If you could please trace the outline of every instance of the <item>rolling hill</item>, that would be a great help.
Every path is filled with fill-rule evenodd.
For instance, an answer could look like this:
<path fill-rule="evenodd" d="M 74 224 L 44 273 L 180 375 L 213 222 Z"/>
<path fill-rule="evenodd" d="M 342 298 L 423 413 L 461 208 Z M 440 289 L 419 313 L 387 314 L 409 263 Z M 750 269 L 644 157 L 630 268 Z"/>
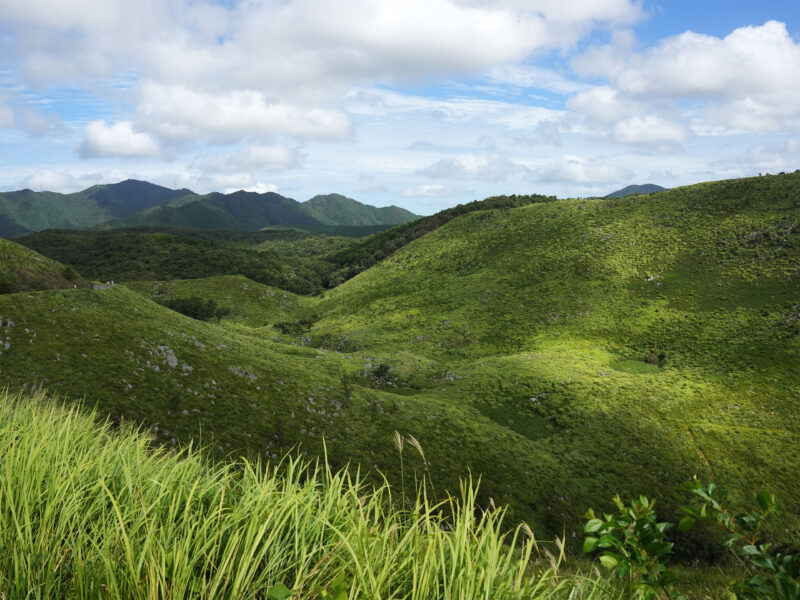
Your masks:
<path fill-rule="evenodd" d="M 426 462 L 406 455 L 407 483 L 428 474 L 439 490 L 455 491 L 467 469 L 481 478 L 481 505 L 493 500 L 510 506 L 510 520 L 526 518 L 540 537 L 565 533 L 573 544 L 579 543 L 584 511 L 590 506 L 604 511 L 612 494 L 660 496 L 659 515 L 672 520 L 685 497 L 681 488 L 694 474 L 733 489 L 733 502 L 743 504 L 762 486 L 775 492 L 783 510 L 769 534 L 774 541 L 796 540 L 800 529 L 800 501 L 796 493 L 796 457 L 800 447 L 800 371 L 800 173 L 693 185 L 646 196 L 514 202 L 505 208 L 465 211 L 397 246 L 377 264 L 317 297 L 296 297 L 242 278 L 213 278 L 189 282 L 140 283 L 103 290 L 64 290 L 0 295 L 0 314 L 17 324 L 1 333 L 10 347 L 0 358 L 0 376 L 13 392 L 42 384 L 54 394 L 84 399 L 115 419 L 133 419 L 153 429 L 159 444 L 169 447 L 200 438 L 216 453 L 276 457 L 293 446 L 312 455 L 322 452 L 324 438 L 331 464 L 351 464 L 399 483 L 399 458 L 391 443 L 393 431 L 416 436 L 425 450 Z M 221 323 L 193 321 L 150 300 L 196 296 L 234 309 Z M 686 534 L 681 544 L 693 558 L 712 558 L 718 543 L 705 530 Z"/>

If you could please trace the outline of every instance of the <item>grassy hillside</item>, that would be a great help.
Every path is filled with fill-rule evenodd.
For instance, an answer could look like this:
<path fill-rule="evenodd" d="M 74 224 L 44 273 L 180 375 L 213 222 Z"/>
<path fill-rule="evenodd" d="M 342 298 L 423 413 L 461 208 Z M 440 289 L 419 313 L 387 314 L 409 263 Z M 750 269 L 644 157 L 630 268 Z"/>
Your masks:
<path fill-rule="evenodd" d="M 501 211 L 469 213 L 413 242 L 379 264 L 328 293 L 317 309 L 320 316 L 311 337 L 357 339 L 364 352 L 405 369 L 410 356 L 424 357 L 438 365 L 442 387 L 427 393 L 474 409 L 503 427 L 515 440 L 515 450 L 493 468 L 492 478 L 511 504 L 566 517 L 577 499 L 599 497 L 603 488 L 633 493 L 659 488 L 674 508 L 669 492 L 696 473 L 734 486 L 743 480 L 775 489 L 789 508 L 787 519 L 797 533 L 800 505 L 795 492 L 793 457 L 800 447 L 800 430 L 795 419 L 800 403 L 800 303 L 800 174 L 694 185 L 652 195 L 603 200 L 563 200 Z M 545 500 L 541 487 L 562 490 L 558 501 Z M 552 464 L 532 458 L 547 455 Z"/>
<path fill-rule="evenodd" d="M 89 286 L 88 282 L 79 275 L 72 267 L 59 263 L 14 242 L 0 238 L 0 294 L 49 289 L 57 289 Z"/>
<path fill-rule="evenodd" d="M 263 289 L 242 279 L 135 285 L 146 295 L 192 295 L 242 307 L 220 324 L 192 321 L 120 286 L 100 291 L 72 290 L 0 297 L 0 314 L 17 324 L 3 333 L 11 348 L 0 357 L 0 377 L 16 389 L 42 382 L 56 393 L 97 403 L 101 412 L 158 426 L 159 443 L 171 445 L 202 436 L 218 453 L 237 452 L 271 456 L 296 445 L 314 455 L 326 437 L 331 464 L 359 463 L 368 475 L 377 467 L 398 484 L 398 456 L 390 442 L 393 431 L 414 435 L 425 449 L 426 461 L 406 454 L 406 483 L 427 476 L 439 490 L 455 490 L 465 468 L 482 477 L 480 502 L 509 504 L 511 522 L 523 517 L 546 537 L 566 531 L 569 542 L 579 544 L 583 512 L 590 506 L 603 510 L 612 494 L 661 496 L 659 515 L 672 519 L 685 498 L 679 488 L 695 474 L 734 489 L 734 501 L 744 502 L 760 486 L 773 490 L 784 509 L 781 521 L 769 531 L 778 540 L 796 539 L 800 530 L 800 501 L 796 495 L 795 464 L 800 444 L 800 374 L 796 368 L 800 347 L 800 173 L 791 175 L 701 184 L 654 194 L 616 199 L 520 202 L 501 209 L 463 211 L 435 230 L 397 245 L 388 258 L 319 298 L 307 298 L 285 312 Z M 709 558 L 717 546 L 713 537 L 702 531 L 683 535 L 691 557 Z"/>
<path fill-rule="evenodd" d="M 303 204 L 312 210 L 313 214 L 317 215 L 333 224 L 358 226 L 371 225 L 396 225 L 419 219 L 419 216 L 397 206 L 382 207 L 380 208 L 363 204 L 339 194 L 317 195 Z"/>
<path fill-rule="evenodd" d="M 159 303 L 180 298 L 198 297 L 204 300 L 213 300 L 220 306 L 231 311 L 225 322 L 255 327 L 264 327 L 287 322 L 296 322 L 309 319 L 313 313 L 312 308 L 315 303 L 307 297 L 295 295 L 289 292 L 257 283 L 242 276 L 222 276 L 203 279 L 186 280 L 126 282 L 127 287 Z"/>

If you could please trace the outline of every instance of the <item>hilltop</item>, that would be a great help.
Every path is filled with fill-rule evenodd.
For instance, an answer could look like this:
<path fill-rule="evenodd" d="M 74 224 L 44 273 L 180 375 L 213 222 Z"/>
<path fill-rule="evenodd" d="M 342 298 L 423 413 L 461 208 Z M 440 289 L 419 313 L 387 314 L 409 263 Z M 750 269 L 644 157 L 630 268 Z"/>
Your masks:
<path fill-rule="evenodd" d="M 769 532 L 777 540 L 791 540 L 800 530 L 800 503 L 795 494 L 794 465 L 800 442 L 796 416 L 800 401 L 800 304 L 800 172 L 795 174 L 698 184 L 654 194 L 602 199 L 509 198 L 473 210 L 464 208 L 420 229 L 405 225 L 364 240 L 347 264 L 347 247 L 331 254 L 360 273 L 316 297 L 300 297 L 241 278 L 135 284 L 100 291 L 69 290 L 0 296 L 0 313 L 18 325 L 4 333 L 11 347 L 0 359 L 0 376 L 15 390 L 44 382 L 55 393 L 85 399 L 104 413 L 157 427 L 158 443 L 170 447 L 202 436 L 218 454 L 277 455 L 295 446 L 312 455 L 321 452 L 324 437 L 332 465 L 359 464 L 367 474 L 379 469 L 396 483 L 397 452 L 391 447 L 392 432 L 415 435 L 425 449 L 426 463 L 408 457 L 408 474 L 428 473 L 439 489 L 455 490 L 466 469 L 482 477 L 480 501 L 509 505 L 510 519 L 525 518 L 541 535 L 578 534 L 586 508 L 606 506 L 612 493 L 660 496 L 659 513 L 672 518 L 683 499 L 681 486 L 695 474 L 736 490 L 733 501 L 743 502 L 754 488 L 774 490 L 783 508 L 780 523 Z M 218 323 L 191 320 L 152 301 L 188 296 L 212 300 L 235 311 Z M 688 534 L 692 557 L 711 558 L 717 543 L 702 532 Z M 371 252 L 385 252 L 371 267 L 362 268 Z"/>
<path fill-rule="evenodd" d="M 630 185 L 606 195 L 605 198 L 619 198 L 636 194 L 649 194 L 667 190 L 667 188 L 654 184 L 645 184 L 641 185 Z"/>

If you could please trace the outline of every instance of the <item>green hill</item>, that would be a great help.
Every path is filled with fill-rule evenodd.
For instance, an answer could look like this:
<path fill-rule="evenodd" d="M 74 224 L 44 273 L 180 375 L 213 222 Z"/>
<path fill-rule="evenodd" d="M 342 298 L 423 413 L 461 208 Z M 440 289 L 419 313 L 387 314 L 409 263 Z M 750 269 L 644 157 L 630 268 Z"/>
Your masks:
<path fill-rule="evenodd" d="M 115 184 L 93 186 L 80 192 L 69 194 L 62 194 L 51 192 L 35 192 L 29 189 L 18 191 L 0 193 L 0 236 L 14 236 L 50 228 L 87 228 L 111 219 L 125 217 L 150 207 L 165 203 L 180 197 L 193 194 L 190 190 L 173 190 L 142 181 L 128 180 Z"/>
<path fill-rule="evenodd" d="M 668 188 L 653 184 L 644 184 L 642 185 L 630 185 L 606 195 L 605 198 L 618 198 L 636 194 L 649 194 L 664 191 Z"/>
<path fill-rule="evenodd" d="M 82 398 L 105 413 L 158 427 L 159 443 L 170 447 L 200 436 L 222 455 L 232 452 L 276 456 L 291 447 L 318 454 L 325 439 L 331 464 L 360 464 L 366 474 L 379 469 L 398 484 L 397 453 L 390 444 L 393 431 L 414 435 L 425 449 L 426 463 L 407 455 L 408 481 L 428 474 L 438 489 L 455 490 L 466 469 L 482 477 L 480 503 L 509 504 L 511 521 L 525 517 L 542 537 L 562 534 L 579 544 L 583 513 L 589 506 L 603 510 L 612 494 L 660 496 L 659 515 L 671 520 L 685 497 L 680 487 L 695 474 L 734 489 L 733 502 L 748 503 L 752 490 L 765 487 L 776 493 L 783 509 L 780 522 L 768 532 L 776 542 L 798 539 L 800 516 L 795 477 L 800 431 L 796 418 L 800 394 L 800 173 L 694 185 L 647 196 L 590 200 L 518 199 L 451 215 L 446 223 L 397 244 L 381 262 L 318 298 L 293 299 L 287 311 L 257 284 L 238 279 L 134 285 L 146 297 L 195 295 L 235 310 L 220 323 L 193 321 L 119 285 L 105 291 L 65 290 L 0 296 L 0 314 L 17 324 L 3 334 L 11 348 L 0 357 L 0 377 L 14 390 L 44 382 L 53 393 Z M 681 542 L 692 557 L 709 558 L 718 544 L 700 530 Z"/>
<path fill-rule="evenodd" d="M 314 215 L 318 215 L 322 219 L 328 220 L 331 224 L 359 226 L 366 225 L 398 225 L 421 218 L 419 216 L 397 206 L 377 207 L 363 204 L 357 201 L 339 194 L 328 194 L 326 195 L 318 195 L 305 202 L 304 206 L 311 208 Z"/>
<path fill-rule="evenodd" d="M 223 209 L 212 205 L 205 201 L 193 199 L 187 203 L 176 206 L 156 206 L 125 218 L 106 221 L 95 227 L 102 230 L 136 227 L 158 227 L 203 230 L 219 230 L 242 231 L 246 230 L 242 223 L 233 217 Z"/>
<path fill-rule="evenodd" d="M 203 278 L 218 275 L 244 275 L 259 282 L 306 294 L 319 293 L 327 283 L 327 275 L 335 266 L 304 255 L 297 248 L 316 244 L 317 236 L 295 231 L 271 231 L 245 233 L 153 228 L 144 228 L 101 231 L 48 230 L 20 237 L 19 242 L 45 255 L 71 265 L 86 276 L 105 281 Z"/>
<path fill-rule="evenodd" d="M 57 262 L 12 241 L 0 238 L 0 294 L 16 293 L 16 292 L 79 287 L 85 287 L 89 285 L 72 267 Z"/>

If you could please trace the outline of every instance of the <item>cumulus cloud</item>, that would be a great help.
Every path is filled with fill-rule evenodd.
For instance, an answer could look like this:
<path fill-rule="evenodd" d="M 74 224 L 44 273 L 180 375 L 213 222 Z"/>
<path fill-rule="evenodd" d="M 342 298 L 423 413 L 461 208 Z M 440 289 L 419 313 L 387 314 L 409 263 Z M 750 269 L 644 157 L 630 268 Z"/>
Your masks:
<path fill-rule="evenodd" d="M 341 138 L 349 135 L 352 126 L 349 116 L 343 111 L 325 108 L 308 107 L 270 101 L 266 94 L 256 91 L 232 91 L 224 93 L 211 93 L 195 90 L 179 85 L 168 85 L 148 82 L 143 85 L 141 101 L 138 110 L 138 120 L 164 138 L 179 141 L 205 138 L 220 141 L 232 142 L 243 138 L 281 134 L 297 137 L 314 138 Z"/>
<path fill-rule="evenodd" d="M 362 84 L 430 81 L 432 77 L 466 75 L 522 60 L 538 49 L 570 47 L 595 27 L 614 27 L 632 23 L 643 17 L 638 0 L 581 0 L 568 4 L 546 0 L 405 0 L 339 0 L 305 0 L 222 3 L 205 0 L 137 3 L 124 0 L 63 0 L 55 4 L 46 0 L 0 0 L 5 35 L 0 38 L 0 51 L 15 75 L 39 86 L 75 83 L 132 71 L 140 80 L 136 126 L 168 140 L 238 141 L 246 137 L 279 133 L 297 137 L 339 138 L 351 134 L 350 118 L 334 105 L 344 92 Z M 548 87 L 567 90 L 572 84 L 553 74 L 528 69 L 526 73 L 506 71 L 505 79 L 544 81 Z"/>
<path fill-rule="evenodd" d="M 591 50 L 572 63 L 579 75 L 605 78 L 608 84 L 576 94 L 569 102 L 569 106 L 594 121 L 607 124 L 618 120 L 619 125 L 610 124 L 620 142 L 641 143 L 643 125 L 652 126 L 656 141 L 687 139 L 687 127 L 699 133 L 767 132 L 800 127 L 800 43 L 793 40 L 783 23 L 770 21 L 760 26 L 741 27 L 723 38 L 691 32 L 664 39 L 654 47 L 641 51 L 634 51 L 635 42 L 629 35 L 616 38 L 609 45 Z M 685 123 L 663 117 L 663 108 L 685 112 Z"/>
<path fill-rule="evenodd" d="M 137 157 L 158 155 L 160 151 L 158 144 L 150 134 L 134 130 L 132 121 L 119 121 L 109 126 L 105 121 L 99 120 L 88 124 L 84 132 L 84 139 L 77 149 L 79 155 L 84 158 L 109 157 Z"/>
<path fill-rule="evenodd" d="M 510 176 L 523 173 L 528 171 L 527 167 L 513 161 L 506 157 L 495 155 L 467 153 L 448 158 L 443 158 L 416 173 L 436 178 L 459 179 L 468 179 L 484 181 L 503 181 Z"/>
<path fill-rule="evenodd" d="M 566 182 L 580 184 L 591 184 L 617 182 L 633 178 L 633 171 L 617 166 L 599 163 L 576 155 L 564 155 L 558 159 L 532 171 L 531 176 L 534 181 L 545 182 Z"/>

